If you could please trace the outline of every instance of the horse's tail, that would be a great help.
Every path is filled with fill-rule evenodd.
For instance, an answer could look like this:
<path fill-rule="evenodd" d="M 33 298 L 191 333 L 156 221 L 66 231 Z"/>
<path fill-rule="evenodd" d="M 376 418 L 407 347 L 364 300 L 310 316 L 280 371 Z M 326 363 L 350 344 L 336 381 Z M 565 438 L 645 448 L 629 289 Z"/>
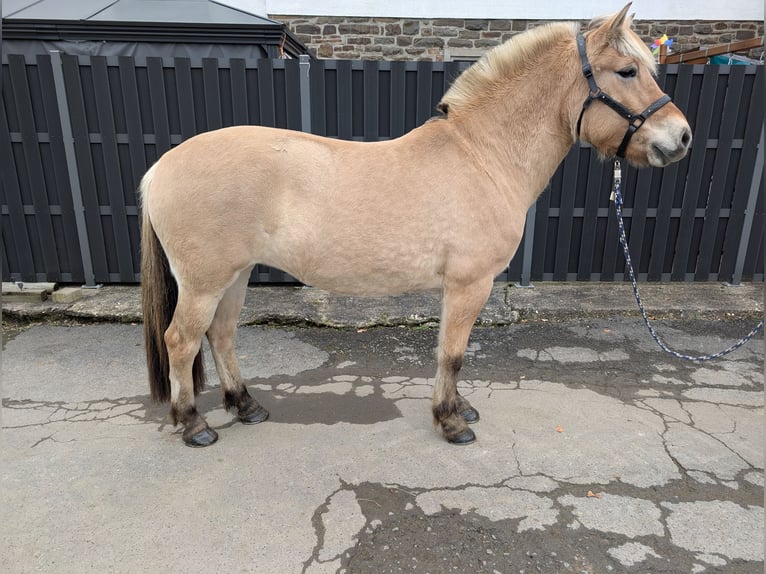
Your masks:
<path fill-rule="evenodd" d="M 142 204 L 141 251 L 141 272 L 142 306 L 145 348 L 151 395 L 155 401 L 165 402 L 171 399 L 171 389 L 169 373 L 169 358 L 164 335 L 170 324 L 175 310 L 178 298 L 178 288 L 176 280 L 171 271 L 169 262 L 150 220 L 146 206 L 148 190 L 151 186 L 156 164 L 144 176 L 139 187 L 139 192 Z M 195 395 L 204 388 L 205 380 L 202 350 L 195 357 L 193 368 L 194 391 Z"/>

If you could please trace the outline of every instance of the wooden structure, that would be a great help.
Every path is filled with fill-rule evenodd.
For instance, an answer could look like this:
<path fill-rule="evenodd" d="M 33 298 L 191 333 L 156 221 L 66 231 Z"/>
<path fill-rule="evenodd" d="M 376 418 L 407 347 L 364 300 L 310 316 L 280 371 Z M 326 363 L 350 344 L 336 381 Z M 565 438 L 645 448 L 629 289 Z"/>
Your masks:
<path fill-rule="evenodd" d="M 709 58 L 717 55 L 741 52 L 745 52 L 763 46 L 763 37 L 734 42 L 706 48 L 700 48 L 668 55 L 667 48 L 664 44 L 660 46 L 659 64 L 674 64 L 678 63 L 691 64 L 703 64 L 707 63 Z"/>

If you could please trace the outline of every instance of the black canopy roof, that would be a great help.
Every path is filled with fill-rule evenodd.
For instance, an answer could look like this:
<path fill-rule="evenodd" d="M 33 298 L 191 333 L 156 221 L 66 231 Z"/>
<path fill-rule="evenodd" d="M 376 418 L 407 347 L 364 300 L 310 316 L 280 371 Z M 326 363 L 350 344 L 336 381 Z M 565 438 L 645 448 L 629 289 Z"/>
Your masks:
<path fill-rule="evenodd" d="M 203 55 L 217 55 L 201 45 L 230 46 L 225 52 L 235 51 L 237 55 L 247 56 L 247 46 L 252 57 L 295 57 L 308 51 L 282 23 L 221 4 L 212 0 L 5 0 L 2 2 L 3 40 L 7 48 L 12 50 L 19 40 L 28 47 L 30 42 L 52 43 L 61 49 L 61 43 L 70 43 L 68 51 L 94 53 L 94 48 L 98 46 L 97 52 L 104 55 L 124 54 L 127 44 L 133 47 L 126 52 L 132 54 L 151 51 L 157 55 L 179 55 L 177 50 L 170 49 L 168 45 L 181 44 L 186 46 L 182 53 L 199 53 Z M 152 45 L 140 51 L 135 44 Z M 261 54 L 251 52 L 259 47 Z"/>

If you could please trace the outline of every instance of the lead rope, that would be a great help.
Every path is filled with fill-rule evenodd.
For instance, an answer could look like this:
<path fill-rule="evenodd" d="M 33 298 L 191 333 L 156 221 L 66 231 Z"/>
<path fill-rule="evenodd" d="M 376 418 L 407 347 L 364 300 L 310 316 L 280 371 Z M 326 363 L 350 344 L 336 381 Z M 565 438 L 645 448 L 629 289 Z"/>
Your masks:
<path fill-rule="evenodd" d="M 621 164 L 619 160 L 614 161 L 613 190 L 610 199 L 614 201 L 620 240 L 623 250 L 627 269 L 631 282 L 634 295 L 644 322 L 650 334 L 661 349 L 677 358 L 693 361 L 704 361 L 716 359 L 725 356 L 739 348 L 751 340 L 763 327 L 765 321 L 762 320 L 744 337 L 729 347 L 717 353 L 698 356 L 692 356 L 680 353 L 667 346 L 661 337 L 657 334 L 648 317 L 640 296 L 631 260 L 622 214 L 623 199 L 621 190 L 622 176 Z"/>

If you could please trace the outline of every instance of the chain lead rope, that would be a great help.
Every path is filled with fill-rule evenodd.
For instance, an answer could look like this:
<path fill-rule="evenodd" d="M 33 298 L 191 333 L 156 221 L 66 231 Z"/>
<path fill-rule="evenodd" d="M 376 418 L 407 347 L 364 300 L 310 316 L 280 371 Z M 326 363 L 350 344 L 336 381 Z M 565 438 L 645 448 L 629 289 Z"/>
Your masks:
<path fill-rule="evenodd" d="M 650 334 L 661 349 L 677 358 L 693 361 L 705 361 L 717 359 L 729 354 L 747 343 L 762 330 L 764 323 L 763 319 L 744 337 L 729 347 L 717 353 L 698 356 L 693 356 L 680 353 L 670 348 L 656 332 L 649 319 L 640 296 L 629 250 L 622 213 L 623 198 L 622 193 L 622 172 L 620 160 L 614 160 L 613 190 L 610 199 L 614 201 L 620 240 L 622 246 L 628 272 L 634 294 L 643 320 Z"/>

